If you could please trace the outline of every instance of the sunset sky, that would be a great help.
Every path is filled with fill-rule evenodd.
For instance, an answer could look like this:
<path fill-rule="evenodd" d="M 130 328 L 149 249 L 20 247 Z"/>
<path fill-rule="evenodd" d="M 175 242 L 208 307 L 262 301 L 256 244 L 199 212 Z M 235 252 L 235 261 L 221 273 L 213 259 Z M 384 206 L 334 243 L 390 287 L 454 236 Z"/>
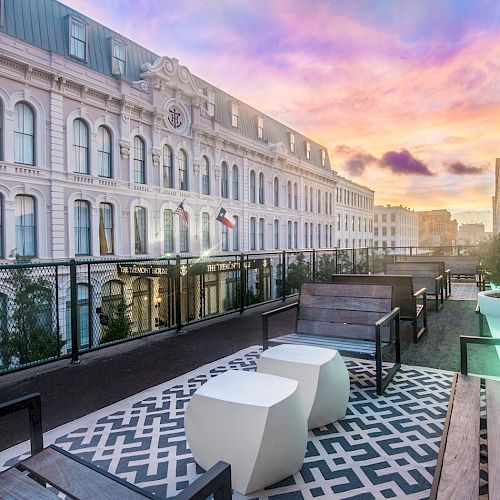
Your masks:
<path fill-rule="evenodd" d="M 265 0 L 62 0 L 67 4 L 159 54 L 177 58 L 197 75 L 328 147 L 332 165 L 339 173 L 374 189 L 376 204 L 402 204 L 415 209 L 446 208 L 457 214 L 459 221 L 484 221 L 491 231 L 491 201 L 495 158 L 500 154 L 500 2 L 496 0 Z"/>

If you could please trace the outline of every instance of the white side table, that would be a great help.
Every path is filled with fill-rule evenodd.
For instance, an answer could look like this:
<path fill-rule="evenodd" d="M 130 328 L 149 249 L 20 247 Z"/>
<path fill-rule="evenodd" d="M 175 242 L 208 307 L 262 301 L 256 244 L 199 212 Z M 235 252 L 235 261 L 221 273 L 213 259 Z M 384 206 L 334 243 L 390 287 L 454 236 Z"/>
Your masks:
<path fill-rule="evenodd" d="M 308 429 L 316 428 L 338 420 L 344 417 L 346 413 L 350 390 L 349 375 L 342 357 L 336 350 L 310 346 L 282 344 L 268 349 L 261 354 L 257 364 L 259 373 L 267 373 L 297 380 L 299 384 L 299 391 L 304 404 L 308 422 Z"/>
<path fill-rule="evenodd" d="M 236 491 L 245 494 L 264 488 L 291 475 L 301 468 L 305 456 L 307 441 L 306 417 L 296 381 L 272 375 L 250 372 L 229 370 L 208 381 L 196 391 L 186 409 L 184 421 L 187 440 L 196 462 L 204 469 L 208 469 L 221 459 L 231 465 L 232 486 Z"/>

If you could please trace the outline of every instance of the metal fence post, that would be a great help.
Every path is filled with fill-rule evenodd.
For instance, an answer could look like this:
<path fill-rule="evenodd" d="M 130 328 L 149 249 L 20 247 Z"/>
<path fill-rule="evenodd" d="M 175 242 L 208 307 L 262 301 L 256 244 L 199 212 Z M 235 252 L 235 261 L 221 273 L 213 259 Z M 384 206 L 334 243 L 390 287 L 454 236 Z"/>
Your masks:
<path fill-rule="evenodd" d="M 77 287 L 77 271 L 75 259 L 70 259 L 70 288 L 71 332 L 71 362 L 76 364 L 79 360 L 78 333 L 78 308 L 77 300 L 78 302 Z"/>
<path fill-rule="evenodd" d="M 176 330 L 178 333 L 182 331 L 182 320 L 181 316 L 182 312 L 181 303 L 181 282 L 180 263 L 180 259 L 181 261 L 180 255 L 176 255 L 176 269 L 175 288 L 176 288 L 175 292 L 176 302 L 175 306 L 176 314 Z"/>
<path fill-rule="evenodd" d="M 316 253 L 315 249 L 312 249 L 312 281 L 316 281 Z"/>
<path fill-rule="evenodd" d="M 240 313 L 241 315 L 244 311 L 245 307 L 246 289 L 246 279 L 244 263 L 244 258 L 245 256 L 243 252 L 240 257 Z"/>

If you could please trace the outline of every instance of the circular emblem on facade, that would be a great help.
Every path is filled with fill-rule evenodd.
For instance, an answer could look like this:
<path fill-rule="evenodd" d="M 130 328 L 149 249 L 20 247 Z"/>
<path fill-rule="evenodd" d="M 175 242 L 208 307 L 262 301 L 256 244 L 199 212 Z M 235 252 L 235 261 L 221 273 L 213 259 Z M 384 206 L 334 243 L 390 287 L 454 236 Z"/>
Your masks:
<path fill-rule="evenodd" d="M 189 126 L 187 113 L 183 107 L 177 104 L 173 103 L 167 107 L 167 114 L 165 119 L 167 127 L 171 130 L 178 133 L 185 133 L 188 129 Z"/>

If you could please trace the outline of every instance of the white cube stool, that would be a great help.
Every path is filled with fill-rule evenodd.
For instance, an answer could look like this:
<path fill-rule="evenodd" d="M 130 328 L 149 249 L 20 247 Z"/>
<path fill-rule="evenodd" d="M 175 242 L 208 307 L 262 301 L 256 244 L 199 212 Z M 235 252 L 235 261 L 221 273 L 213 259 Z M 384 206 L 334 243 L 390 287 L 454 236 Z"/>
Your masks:
<path fill-rule="evenodd" d="M 336 350 L 318 347 L 301 345 L 282 344 L 266 350 L 261 354 L 257 364 L 257 372 L 276 375 L 297 380 L 299 384 L 299 392 L 303 401 L 307 419 L 308 429 L 316 428 L 338 420 L 345 416 L 349 398 L 349 375 L 342 357 Z"/>
<path fill-rule="evenodd" d="M 208 381 L 195 392 L 186 409 L 184 421 L 187 440 L 196 462 L 206 471 L 221 459 L 231 465 L 232 486 L 236 491 L 245 494 L 261 489 L 283 479 L 296 472 L 301 468 L 305 455 L 307 443 L 306 417 L 298 389 L 298 383 L 294 380 L 260 373 L 229 370 Z"/>

